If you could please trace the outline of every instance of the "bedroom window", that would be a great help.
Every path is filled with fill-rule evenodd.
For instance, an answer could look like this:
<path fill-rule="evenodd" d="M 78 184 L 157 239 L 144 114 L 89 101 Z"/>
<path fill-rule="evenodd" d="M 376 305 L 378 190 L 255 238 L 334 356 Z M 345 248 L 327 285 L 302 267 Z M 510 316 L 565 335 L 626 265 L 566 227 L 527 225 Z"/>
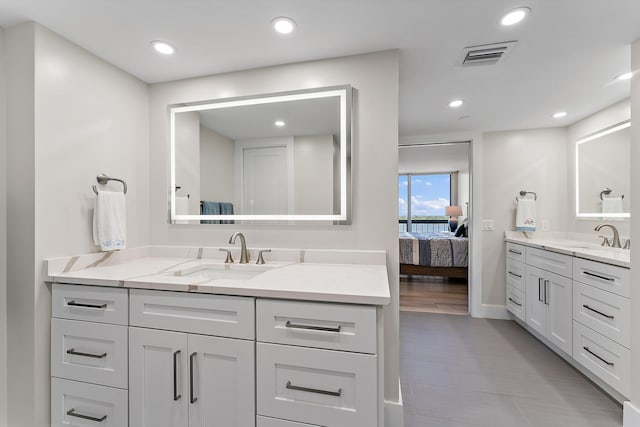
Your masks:
<path fill-rule="evenodd" d="M 420 233 L 436 233 L 448 230 L 448 218 L 445 214 L 445 207 L 452 204 L 452 176 L 456 172 L 444 174 L 401 174 L 398 179 L 399 209 L 399 231 L 406 231 Z"/>

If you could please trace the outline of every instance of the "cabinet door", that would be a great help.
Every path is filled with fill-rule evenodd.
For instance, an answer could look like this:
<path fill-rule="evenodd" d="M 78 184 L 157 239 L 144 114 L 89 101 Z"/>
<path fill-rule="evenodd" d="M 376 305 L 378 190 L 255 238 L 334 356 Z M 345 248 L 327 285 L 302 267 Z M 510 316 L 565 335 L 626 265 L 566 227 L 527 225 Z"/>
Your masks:
<path fill-rule="evenodd" d="M 255 343 L 252 341 L 196 335 L 188 335 L 189 389 L 185 393 L 185 397 L 189 403 L 189 427 L 255 427 Z"/>
<path fill-rule="evenodd" d="M 129 391 L 130 425 L 138 427 L 188 427 L 188 393 L 187 382 L 188 378 L 187 363 L 187 334 L 131 327 L 129 333 Z"/>
<path fill-rule="evenodd" d="M 546 329 L 546 308 L 544 296 L 544 288 L 545 272 L 535 267 L 526 265 L 526 322 L 529 326 L 542 335 L 545 335 Z"/>
<path fill-rule="evenodd" d="M 547 331 L 546 336 L 551 342 L 568 354 L 572 354 L 572 280 L 568 278 L 552 273 L 547 272 L 545 281 L 546 291 L 547 317 Z"/>

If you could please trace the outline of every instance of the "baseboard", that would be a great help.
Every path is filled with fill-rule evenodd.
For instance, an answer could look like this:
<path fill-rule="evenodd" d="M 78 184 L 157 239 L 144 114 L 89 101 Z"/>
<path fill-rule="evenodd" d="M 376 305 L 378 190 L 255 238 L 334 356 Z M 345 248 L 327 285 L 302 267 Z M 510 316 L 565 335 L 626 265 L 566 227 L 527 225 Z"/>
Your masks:
<path fill-rule="evenodd" d="M 624 407 L 623 426 L 626 427 L 640 427 L 640 409 L 627 400 L 622 407 Z"/>
<path fill-rule="evenodd" d="M 472 312 L 472 316 L 478 318 L 484 318 L 506 320 L 510 320 L 511 318 L 505 306 L 503 305 L 498 305 L 482 304 L 479 309 Z"/>
<path fill-rule="evenodd" d="M 403 408 L 402 392 L 399 383 L 399 397 L 397 402 L 385 400 L 384 403 L 384 427 L 404 427 Z"/>

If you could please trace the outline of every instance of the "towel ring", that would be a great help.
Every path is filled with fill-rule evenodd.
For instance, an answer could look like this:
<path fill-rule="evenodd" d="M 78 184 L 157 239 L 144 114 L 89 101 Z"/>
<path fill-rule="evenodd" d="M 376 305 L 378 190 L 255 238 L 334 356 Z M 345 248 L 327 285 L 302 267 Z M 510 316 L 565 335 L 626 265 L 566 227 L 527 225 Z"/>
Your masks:
<path fill-rule="evenodd" d="M 123 191 L 125 195 L 127 192 L 127 185 L 125 181 L 121 179 L 110 177 L 104 174 L 101 174 L 96 177 L 96 182 L 97 180 L 98 184 L 104 185 L 108 183 L 110 181 L 117 181 L 123 184 Z M 93 185 L 92 188 L 95 193 L 98 194 L 98 190 L 96 185 Z"/>
<path fill-rule="evenodd" d="M 537 200 L 537 195 L 535 192 L 531 192 L 523 190 L 522 189 L 519 193 L 522 198 L 524 198 L 527 194 L 531 194 L 534 196 L 534 200 Z M 516 198 L 515 198 L 517 202 L 519 200 L 517 196 Z"/>
<path fill-rule="evenodd" d="M 612 190 L 608 187 L 604 189 L 600 192 L 599 198 L 600 196 L 600 200 L 604 200 L 603 198 L 603 194 L 607 195 L 611 194 Z M 621 195 L 621 199 L 624 199 L 624 195 Z"/>

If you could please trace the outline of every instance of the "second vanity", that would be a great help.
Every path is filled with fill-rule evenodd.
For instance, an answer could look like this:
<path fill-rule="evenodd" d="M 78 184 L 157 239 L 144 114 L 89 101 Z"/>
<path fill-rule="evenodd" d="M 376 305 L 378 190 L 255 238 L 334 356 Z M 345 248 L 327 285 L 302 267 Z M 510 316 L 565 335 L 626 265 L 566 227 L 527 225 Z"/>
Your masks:
<path fill-rule="evenodd" d="M 618 401 L 627 400 L 630 394 L 631 359 L 630 272 L 629 250 L 600 247 L 597 243 L 570 239 L 552 234 L 529 239 L 516 232 L 506 232 L 506 306 L 518 322 L 553 350 L 598 384 Z"/>
<path fill-rule="evenodd" d="M 52 426 L 77 425 L 172 427 L 202 426 L 249 427 L 356 427 L 383 426 L 382 308 L 390 299 L 384 251 L 327 251 L 273 250 L 265 264 L 225 264 L 217 248 L 187 248 L 145 247 L 110 255 L 98 254 L 48 260 L 47 267 L 52 287 L 51 367 L 52 383 Z"/>

